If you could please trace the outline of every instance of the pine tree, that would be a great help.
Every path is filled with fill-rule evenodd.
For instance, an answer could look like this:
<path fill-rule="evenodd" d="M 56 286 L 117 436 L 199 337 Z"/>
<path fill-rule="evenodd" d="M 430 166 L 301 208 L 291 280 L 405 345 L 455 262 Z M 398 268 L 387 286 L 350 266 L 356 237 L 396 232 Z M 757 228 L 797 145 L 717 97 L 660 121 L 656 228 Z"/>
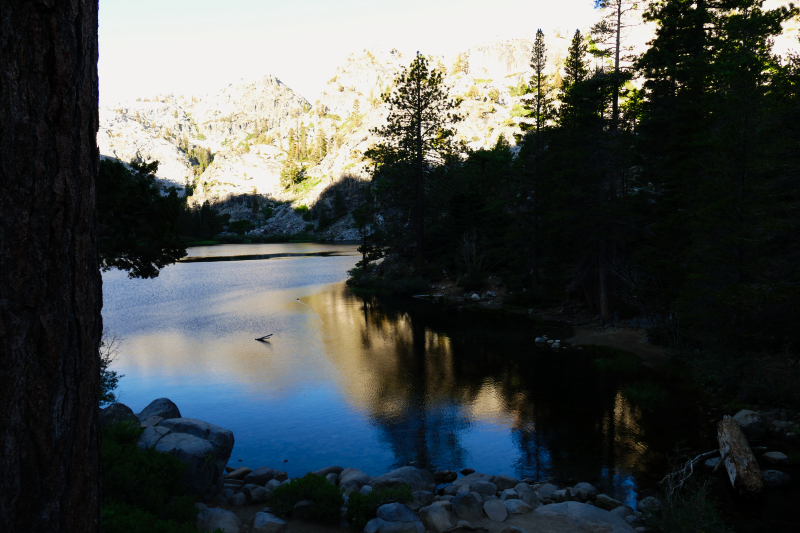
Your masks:
<path fill-rule="evenodd" d="M 586 58 L 588 54 L 588 44 L 579 30 L 576 30 L 568 50 L 568 56 L 565 62 L 563 82 L 561 90 L 563 94 L 573 85 L 586 79 L 589 73 Z"/>
<path fill-rule="evenodd" d="M 415 235 L 417 260 L 421 263 L 424 259 L 424 246 L 426 197 L 435 167 L 449 160 L 458 149 L 451 125 L 460 119 L 453 111 L 457 104 L 450 100 L 442 85 L 442 72 L 429 69 L 426 57 L 419 54 L 398 77 L 393 92 L 384 96 L 384 101 L 389 107 L 388 125 L 371 130 L 373 134 L 382 138 L 381 142 L 367 150 L 365 157 L 374 161 L 380 170 L 386 170 L 383 175 L 392 175 L 397 197 L 409 207 Z"/>

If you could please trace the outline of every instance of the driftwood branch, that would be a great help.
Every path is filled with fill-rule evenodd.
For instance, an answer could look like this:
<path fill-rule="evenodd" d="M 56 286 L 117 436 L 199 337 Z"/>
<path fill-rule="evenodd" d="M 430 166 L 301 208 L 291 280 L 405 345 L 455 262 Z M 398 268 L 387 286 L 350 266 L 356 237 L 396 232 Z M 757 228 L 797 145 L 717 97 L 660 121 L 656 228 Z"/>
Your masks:
<path fill-rule="evenodd" d="M 720 448 L 720 453 L 725 457 L 724 462 L 727 473 L 734 489 L 744 495 L 758 495 L 762 491 L 763 483 L 761 471 L 748 443 L 736 420 L 729 416 L 725 416 L 719 423 L 717 437 Z"/>
<path fill-rule="evenodd" d="M 695 466 L 699 463 L 720 454 L 720 450 L 711 450 L 713 451 L 706 452 L 688 461 L 683 467 L 671 472 L 658 483 L 662 485 L 667 484 L 667 490 L 670 495 L 676 490 L 682 486 L 694 472 Z"/>
<path fill-rule="evenodd" d="M 727 452 L 721 457 L 720 461 L 717 464 L 713 469 L 711 473 L 712 475 L 716 473 L 719 468 L 724 464 L 730 453 L 731 452 Z"/>

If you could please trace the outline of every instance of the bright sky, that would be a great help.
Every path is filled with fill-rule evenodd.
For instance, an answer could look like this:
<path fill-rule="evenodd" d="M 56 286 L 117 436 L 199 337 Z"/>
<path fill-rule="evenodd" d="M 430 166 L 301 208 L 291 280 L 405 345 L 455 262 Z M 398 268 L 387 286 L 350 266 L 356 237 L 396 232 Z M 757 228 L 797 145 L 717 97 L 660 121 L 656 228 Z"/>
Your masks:
<path fill-rule="evenodd" d="M 540 26 L 546 34 L 558 28 L 570 32 L 587 26 L 596 17 L 591 0 L 344 0 L 100 0 L 99 43 L 100 100 L 103 105 L 159 94 L 206 94 L 241 79 L 253 80 L 271 73 L 313 103 L 337 67 L 349 54 L 375 45 L 387 49 L 396 48 L 402 52 L 452 55 L 474 44 L 494 38 L 533 37 Z"/>

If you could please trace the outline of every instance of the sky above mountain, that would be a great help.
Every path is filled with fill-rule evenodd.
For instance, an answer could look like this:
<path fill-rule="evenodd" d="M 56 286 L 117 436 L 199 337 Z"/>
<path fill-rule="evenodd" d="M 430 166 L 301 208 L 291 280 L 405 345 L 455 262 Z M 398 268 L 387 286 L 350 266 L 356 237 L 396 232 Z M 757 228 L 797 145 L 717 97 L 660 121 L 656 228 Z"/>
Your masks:
<path fill-rule="evenodd" d="M 99 68 L 101 105 L 109 105 L 121 101 L 167 94 L 200 95 L 218 90 L 227 84 L 273 74 L 290 87 L 313 102 L 340 63 L 350 54 L 374 46 L 388 49 L 395 48 L 404 53 L 443 54 L 451 56 L 473 44 L 496 38 L 533 38 L 538 27 L 547 33 L 559 29 L 566 33 L 585 27 L 596 19 L 592 0 L 511 0 L 500 2 L 480 0 L 239 0 L 100 0 L 99 38 L 100 51 Z"/>

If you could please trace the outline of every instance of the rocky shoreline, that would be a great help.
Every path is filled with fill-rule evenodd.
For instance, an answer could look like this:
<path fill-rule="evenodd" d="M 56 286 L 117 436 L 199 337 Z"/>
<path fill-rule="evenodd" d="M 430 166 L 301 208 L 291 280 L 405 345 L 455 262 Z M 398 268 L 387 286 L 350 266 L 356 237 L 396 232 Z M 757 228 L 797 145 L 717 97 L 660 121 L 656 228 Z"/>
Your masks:
<path fill-rule="evenodd" d="M 480 473 L 472 469 L 428 471 L 407 465 L 375 477 L 353 467 L 330 466 L 312 473 L 340 489 L 344 499 L 339 528 L 351 528 L 346 519 L 348 502 L 353 494 L 368 495 L 373 492 L 407 485 L 414 499 L 406 504 L 393 500 L 384 502 L 364 528 L 364 533 L 450 533 L 457 530 L 499 533 L 531 533 L 542 530 L 558 533 L 572 533 L 602 531 L 609 533 L 644 533 L 650 530 L 648 523 L 663 506 L 657 498 L 646 497 L 636 503 L 635 509 L 605 494 L 586 481 L 562 488 L 549 482 Z M 140 449 L 152 449 L 175 456 L 187 465 L 186 482 L 187 491 L 199 498 L 197 528 L 201 531 L 223 530 L 227 533 L 280 533 L 294 521 L 303 521 L 313 501 L 305 500 L 295 504 L 288 516 L 278 516 L 270 507 L 263 507 L 274 489 L 293 481 L 286 472 L 267 466 L 255 468 L 228 465 L 235 441 L 231 431 L 200 420 L 183 418 L 177 406 L 166 397 L 155 400 L 137 415 L 122 403 L 114 403 L 100 411 L 100 423 L 106 425 L 127 422 L 140 425 L 144 430 L 138 441 Z M 743 409 L 733 417 L 747 440 L 756 442 L 772 432 L 795 436 L 799 428 L 779 412 L 760 413 Z M 762 471 L 765 488 L 782 488 L 791 484 L 791 477 L 778 470 Z M 761 454 L 764 460 L 777 466 L 790 465 L 789 457 L 779 452 L 768 452 L 766 447 L 752 446 L 753 452 Z M 721 457 L 710 457 L 704 462 L 707 468 L 716 467 Z M 330 525 L 325 530 L 337 529 Z"/>

